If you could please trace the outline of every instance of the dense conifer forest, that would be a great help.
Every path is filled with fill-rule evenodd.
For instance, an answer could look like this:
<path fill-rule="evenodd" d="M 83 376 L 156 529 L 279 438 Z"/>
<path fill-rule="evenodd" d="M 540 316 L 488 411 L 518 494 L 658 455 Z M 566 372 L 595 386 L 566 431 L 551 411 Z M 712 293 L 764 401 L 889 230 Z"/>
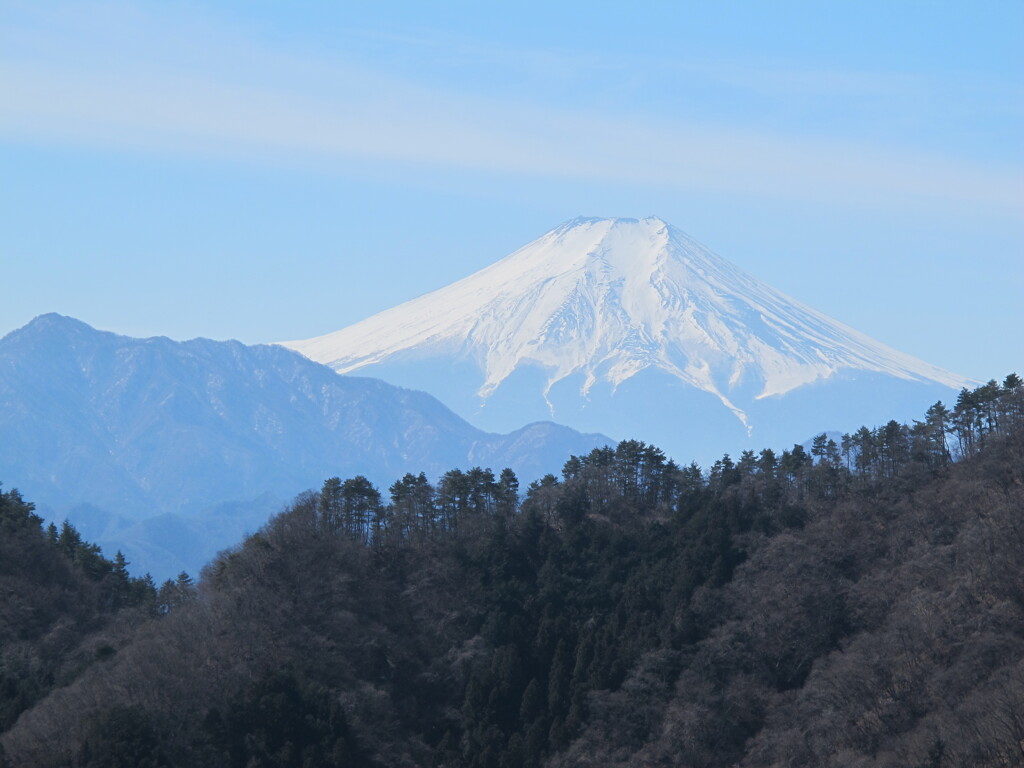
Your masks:
<path fill-rule="evenodd" d="M 889 424 L 783 451 L 724 456 L 709 469 L 676 466 L 654 446 L 631 440 L 568 460 L 561 472 L 521 488 L 510 471 L 452 470 L 432 485 L 424 475 L 406 475 L 383 494 L 362 477 L 328 479 L 319 492 L 306 493 L 254 535 L 209 563 L 196 585 L 186 574 L 161 586 L 129 575 L 123 557 L 107 560 L 69 526 L 47 528 L 15 490 L 0 494 L 0 764 L 6 767 L 193 766 L 443 766 L 477 768 L 600 766 L 1003 766 L 1024 764 L 1024 387 L 1014 375 L 961 394 L 952 410 L 938 403 L 913 424 Z"/>

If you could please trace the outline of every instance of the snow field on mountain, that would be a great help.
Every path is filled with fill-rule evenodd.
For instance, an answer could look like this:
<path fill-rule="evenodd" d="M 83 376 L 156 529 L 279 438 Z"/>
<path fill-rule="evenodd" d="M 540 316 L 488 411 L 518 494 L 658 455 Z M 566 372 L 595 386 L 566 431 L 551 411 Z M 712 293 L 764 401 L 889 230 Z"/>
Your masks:
<path fill-rule="evenodd" d="M 480 371 L 478 395 L 485 402 L 517 368 L 535 365 L 546 371 L 545 399 L 554 384 L 576 374 L 583 374 L 579 395 L 585 399 L 596 382 L 607 381 L 614 389 L 646 368 L 661 370 L 696 389 L 713 394 L 746 425 L 746 414 L 734 395 L 754 389 L 756 399 L 780 395 L 845 370 L 879 373 L 902 379 L 934 382 L 954 388 L 967 384 L 966 380 L 882 344 L 806 306 L 746 274 L 676 228 L 655 217 L 640 220 L 580 218 L 567 222 L 490 266 L 452 284 L 326 336 L 283 344 L 346 374 L 403 357 L 472 360 Z"/>

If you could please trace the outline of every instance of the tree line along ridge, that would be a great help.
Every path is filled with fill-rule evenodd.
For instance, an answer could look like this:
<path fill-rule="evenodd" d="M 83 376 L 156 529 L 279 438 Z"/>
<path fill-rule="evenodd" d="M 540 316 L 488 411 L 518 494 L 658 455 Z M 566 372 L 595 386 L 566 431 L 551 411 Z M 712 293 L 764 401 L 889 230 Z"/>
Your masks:
<path fill-rule="evenodd" d="M 821 765 L 995 766 L 1021 764 L 1024 710 L 1024 386 L 1014 374 L 961 393 L 952 410 L 938 403 L 914 424 L 890 423 L 786 450 L 724 456 L 708 469 L 677 465 L 656 448 L 633 439 L 568 459 L 560 476 L 546 475 L 521 492 L 514 473 L 452 469 L 435 483 L 408 473 L 383 494 L 363 477 L 328 479 L 318 492 L 307 492 L 255 534 L 209 563 L 196 585 L 186 573 L 158 588 L 151 579 L 131 577 L 122 555 L 108 561 L 69 525 L 47 527 L 15 490 L 0 493 L 0 610 L 0 766 L 466 766 Z"/>

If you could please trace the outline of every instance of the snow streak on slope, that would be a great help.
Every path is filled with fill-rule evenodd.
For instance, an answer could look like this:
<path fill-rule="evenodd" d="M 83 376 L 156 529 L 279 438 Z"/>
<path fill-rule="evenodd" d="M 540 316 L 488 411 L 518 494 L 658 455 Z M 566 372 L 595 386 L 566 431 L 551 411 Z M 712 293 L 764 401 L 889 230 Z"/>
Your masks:
<path fill-rule="evenodd" d="M 714 394 L 746 424 L 745 414 L 733 401 L 737 392 L 752 392 L 758 398 L 780 395 L 844 369 L 884 373 L 901 379 L 938 382 L 950 387 L 964 386 L 966 380 L 884 345 L 804 305 L 749 276 L 660 218 L 642 220 L 581 218 L 566 223 L 487 268 L 457 282 L 329 335 L 283 344 L 343 373 L 405 357 L 473 359 L 483 373 L 479 396 L 486 399 L 520 366 L 537 365 L 547 372 L 546 394 L 557 381 L 583 373 L 582 396 L 603 379 L 615 387 L 646 368 L 659 369 L 698 389 Z"/>

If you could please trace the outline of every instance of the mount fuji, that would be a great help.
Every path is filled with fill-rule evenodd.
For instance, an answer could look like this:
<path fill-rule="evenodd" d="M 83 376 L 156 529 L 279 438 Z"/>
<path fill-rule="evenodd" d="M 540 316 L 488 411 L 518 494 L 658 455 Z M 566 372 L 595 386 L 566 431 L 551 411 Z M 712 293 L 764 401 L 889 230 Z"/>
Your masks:
<path fill-rule="evenodd" d="M 861 425 L 918 415 L 929 405 L 974 382 L 889 347 L 789 297 L 745 273 L 664 220 L 654 218 L 578 218 L 565 223 L 479 272 L 336 332 L 308 340 L 282 343 L 339 372 L 376 376 L 397 385 L 426 389 L 477 427 L 496 430 L 539 419 L 551 419 L 584 431 L 601 431 L 618 439 L 637 438 L 659 445 L 678 460 L 711 460 L 714 456 L 747 448 L 786 447 L 825 430 L 852 430 Z"/>

